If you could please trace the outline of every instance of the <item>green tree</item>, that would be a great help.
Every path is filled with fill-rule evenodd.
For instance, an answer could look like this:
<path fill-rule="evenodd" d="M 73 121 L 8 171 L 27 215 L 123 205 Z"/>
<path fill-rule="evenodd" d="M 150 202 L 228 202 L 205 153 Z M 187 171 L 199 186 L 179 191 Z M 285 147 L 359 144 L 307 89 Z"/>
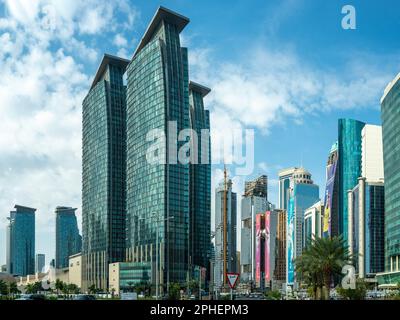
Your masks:
<path fill-rule="evenodd" d="M 169 287 L 169 291 L 168 300 L 180 300 L 180 292 L 181 288 L 179 284 L 177 283 L 170 283 Z"/>
<path fill-rule="evenodd" d="M 19 290 L 16 282 L 9 282 L 8 285 L 8 289 L 10 294 L 12 295 L 20 293 L 20 290 Z"/>
<path fill-rule="evenodd" d="M 93 283 L 92 285 L 88 287 L 88 292 L 91 294 L 95 294 L 99 292 L 99 289 L 97 288 L 96 287 Z"/>
<path fill-rule="evenodd" d="M 0 280 L 0 295 L 8 295 L 8 288 L 6 282 L 2 280 Z"/>
<path fill-rule="evenodd" d="M 265 293 L 265 297 L 269 300 L 280 300 L 281 298 L 281 293 L 277 290 L 271 290 L 273 291 L 269 291 Z"/>
<path fill-rule="evenodd" d="M 296 259 L 295 264 L 297 273 L 302 281 L 312 287 L 314 298 L 317 299 L 323 296 L 321 293 L 319 296 L 318 292 L 322 292 L 323 287 L 325 287 L 325 299 L 329 299 L 329 292 L 332 281 L 335 276 L 341 275 L 342 267 L 348 263 L 351 258 L 344 240 L 340 237 L 334 237 L 332 238 L 319 238 L 311 240 L 311 245 L 304 250 L 302 255 Z"/>
<path fill-rule="evenodd" d="M 61 293 L 59 292 L 64 290 L 64 286 L 65 286 L 64 282 L 59 279 L 56 279 L 55 286 L 56 291 L 57 289 L 57 295 L 58 295 Z"/>
<path fill-rule="evenodd" d="M 367 286 L 366 282 L 362 279 L 357 279 L 356 284 L 356 288 L 354 289 L 345 289 L 341 287 L 337 288 L 337 291 L 339 295 L 343 298 L 347 300 L 365 300 L 366 295 L 367 291 Z"/>
<path fill-rule="evenodd" d="M 197 280 L 193 279 L 189 281 L 188 285 L 189 291 L 190 289 L 191 294 L 195 294 L 199 293 L 199 282 Z"/>

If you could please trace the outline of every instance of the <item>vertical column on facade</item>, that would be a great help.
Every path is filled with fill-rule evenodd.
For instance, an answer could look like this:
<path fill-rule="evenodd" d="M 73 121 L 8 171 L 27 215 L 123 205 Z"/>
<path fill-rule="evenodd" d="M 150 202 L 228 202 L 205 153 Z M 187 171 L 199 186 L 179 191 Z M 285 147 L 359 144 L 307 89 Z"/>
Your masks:
<path fill-rule="evenodd" d="M 359 183 L 359 253 L 358 257 L 359 265 L 359 277 L 364 279 L 365 275 L 365 178 L 362 177 L 358 179 Z"/>
<path fill-rule="evenodd" d="M 349 253 L 351 257 L 353 254 L 353 195 L 352 190 L 348 190 L 347 192 L 348 198 L 348 239 Z"/>

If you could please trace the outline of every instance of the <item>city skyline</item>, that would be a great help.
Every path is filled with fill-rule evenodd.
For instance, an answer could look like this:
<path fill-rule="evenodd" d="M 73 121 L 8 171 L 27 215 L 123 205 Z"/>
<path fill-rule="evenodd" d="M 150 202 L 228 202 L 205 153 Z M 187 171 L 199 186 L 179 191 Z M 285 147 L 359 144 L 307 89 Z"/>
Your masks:
<path fill-rule="evenodd" d="M 221 128 L 223 116 L 230 113 L 229 123 L 256 129 L 256 167 L 254 174 L 268 174 L 270 201 L 277 205 L 277 171 L 283 167 L 304 166 L 313 174 L 313 179 L 320 187 L 320 197 L 325 185 L 325 161 L 331 145 L 336 139 L 338 118 L 354 118 L 366 123 L 380 124 L 379 100 L 387 83 L 394 78 L 400 68 L 399 59 L 393 56 L 399 49 L 391 38 L 390 27 L 396 24 L 389 19 L 380 35 L 360 21 L 361 27 L 351 35 L 340 29 L 340 8 L 333 5 L 323 10 L 316 23 L 321 21 L 325 15 L 330 17 L 326 23 L 330 37 L 337 40 L 337 47 L 342 49 L 341 54 L 328 54 L 322 49 L 313 48 L 316 52 L 308 58 L 306 52 L 311 44 L 307 42 L 303 45 L 288 35 L 288 16 L 303 22 L 310 17 L 310 11 L 319 5 L 302 3 L 304 10 L 296 15 L 297 2 L 287 1 L 280 8 L 274 1 L 264 7 L 265 11 L 275 13 L 264 17 L 268 36 L 257 34 L 260 39 L 264 39 L 262 47 L 255 50 L 256 62 L 265 68 L 265 75 L 256 72 L 253 65 L 242 57 L 249 48 L 239 48 L 230 37 L 224 38 L 228 28 L 212 22 L 208 30 L 204 26 L 223 6 L 209 3 L 209 18 L 200 7 L 191 8 L 174 1 L 163 1 L 162 4 L 191 17 L 192 23 L 183 34 L 184 42 L 189 43 L 195 53 L 189 62 L 193 79 L 208 86 L 213 90 L 205 103 L 211 110 L 211 128 Z M 23 131 L 14 139 L 3 133 L 0 146 L 8 151 L 0 161 L 1 166 L 0 263 L 5 263 L 5 219 L 10 208 L 16 203 L 38 208 L 36 213 L 37 227 L 36 251 L 46 254 L 49 262 L 54 256 L 55 248 L 45 240 L 54 238 L 55 221 L 52 213 L 57 205 L 70 205 L 78 208 L 78 216 L 81 220 L 80 177 L 80 106 L 82 94 L 88 90 L 89 77 L 94 74 L 103 52 L 119 53 L 130 58 L 146 26 L 159 2 L 137 3 L 133 14 L 122 19 L 133 28 L 123 29 L 123 34 L 110 30 L 110 39 L 99 45 L 101 37 L 93 26 L 71 20 L 79 25 L 79 30 L 72 30 L 71 50 L 62 52 L 55 49 L 65 47 L 67 39 L 59 39 L 54 34 L 59 25 L 49 31 L 38 25 L 36 31 L 48 38 L 33 37 L 29 43 L 39 51 L 18 52 L 15 30 L 24 30 L 18 37 L 20 41 L 32 32 L 24 27 L 23 17 L 39 20 L 40 6 L 25 10 L 21 3 L 16 1 L 0 3 L 1 28 L 6 31 L 2 34 L 1 62 L 8 56 L 20 57 L 21 65 L 41 82 L 54 80 L 57 94 L 66 95 L 65 104 L 57 106 L 49 88 L 39 88 L 43 96 L 37 96 L 28 88 L 24 88 L 21 102 L 0 93 L 10 105 L 3 106 L 8 130 L 13 133 L 11 107 L 16 103 L 26 102 L 25 110 L 33 120 L 33 135 Z M 308 95 L 300 95 L 293 87 L 288 94 L 270 86 L 262 90 L 250 78 L 266 81 L 269 74 L 272 80 L 286 82 L 292 67 L 299 72 L 298 82 L 310 79 L 312 89 L 301 87 Z M 314 85 L 321 75 L 336 64 L 342 73 L 326 74 L 338 82 L 343 81 L 351 87 L 340 94 L 349 95 L 349 108 L 342 105 L 347 100 L 337 92 L 337 83 L 332 83 L 333 93 Z M 28 68 L 29 64 L 46 57 L 54 62 L 55 67 L 46 72 Z M 384 7 L 382 13 L 372 12 L 373 5 L 354 2 L 355 7 L 367 16 L 377 15 L 377 20 L 387 12 Z M 357 46 L 370 46 L 368 53 L 346 62 L 347 51 L 353 54 Z M 247 100 L 235 93 L 236 103 L 231 96 L 234 85 L 255 93 Z M 239 10 L 244 3 L 234 6 L 231 14 L 225 18 L 230 27 L 242 15 Z M 244 189 L 244 181 L 252 177 L 233 177 L 233 187 L 240 197 Z M 309 31 L 314 36 L 318 45 L 323 46 L 322 33 L 304 28 L 297 31 L 297 36 Z M 222 177 L 222 166 L 214 166 L 212 192 Z M 212 61 L 217 71 L 223 70 L 222 77 L 200 65 L 206 60 Z M 281 64 L 275 68 L 270 65 L 280 52 L 287 53 Z M 237 32 L 237 38 L 242 39 L 256 27 L 248 20 L 249 24 L 244 33 Z M 328 57 L 329 62 L 320 61 L 310 62 L 313 56 L 323 53 Z M 278 109 L 265 100 L 275 94 L 284 100 L 274 100 Z M 59 128 L 48 125 L 58 119 L 57 110 L 63 117 Z M 74 49 L 87 55 L 88 64 L 83 64 Z M 77 3 L 72 2 L 68 7 L 73 18 L 76 13 Z M 9 189 L 6 182 L 18 178 L 20 183 Z M 11 76 L 8 63 L 0 63 L 5 74 Z M 381 54 L 377 48 L 383 40 L 385 44 L 386 54 Z M 123 17 L 121 0 L 121 7 L 114 7 L 116 16 Z M 364 97 L 365 91 L 357 92 L 364 85 L 373 91 Z M 323 98 L 321 104 L 315 106 L 318 94 L 312 91 L 317 90 Z M 240 108 L 246 108 L 250 113 L 241 119 Z M 19 171 L 31 174 L 22 181 Z M 62 21 L 66 26 L 70 22 L 65 14 Z M 266 117 L 268 112 L 276 116 L 278 120 Z M 222 49 L 229 43 L 235 50 Z M 11 90 L 14 82 L 2 86 Z M 300 60 L 306 63 L 305 69 L 299 67 Z M 67 89 L 63 91 L 62 81 L 68 84 Z M 48 104 L 41 104 L 44 97 L 48 98 Z M 316 67 L 319 72 L 310 72 L 311 67 Z M 293 104 L 292 99 L 300 97 L 298 103 Z M 383 71 L 377 67 L 385 61 Z M 226 81 L 229 74 L 235 82 Z M 28 146 L 37 144 L 42 150 Z M 236 214 L 240 215 L 240 200 Z M 60 148 L 52 147 L 61 141 Z M 277 43 L 275 52 L 270 48 Z M 46 41 L 55 44 L 53 49 Z M 226 85 L 216 85 L 217 80 Z M 225 64 L 220 60 L 226 55 Z M 239 61 L 238 69 L 233 65 Z M 5 149 L 11 142 L 13 147 Z"/>

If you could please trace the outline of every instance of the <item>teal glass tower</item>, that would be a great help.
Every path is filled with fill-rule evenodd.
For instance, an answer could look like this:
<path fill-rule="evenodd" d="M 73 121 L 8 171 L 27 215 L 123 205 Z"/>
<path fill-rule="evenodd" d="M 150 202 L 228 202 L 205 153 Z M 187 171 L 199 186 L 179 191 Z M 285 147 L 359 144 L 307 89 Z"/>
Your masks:
<path fill-rule="evenodd" d="M 177 162 L 176 152 L 185 143 L 177 140 L 177 133 L 184 129 L 190 128 L 189 115 L 189 86 L 187 49 L 180 46 L 180 33 L 188 23 L 189 19 L 160 6 L 153 18 L 137 48 L 127 69 L 127 217 L 127 255 L 129 260 L 135 262 L 151 262 L 156 282 L 164 289 L 169 282 L 185 282 L 188 276 L 189 236 L 189 219 L 190 165 Z M 167 143 L 157 152 L 169 158 L 167 162 L 155 164 L 149 162 L 146 156 L 148 150 L 155 143 L 155 139 L 148 139 L 148 134 L 154 129 L 165 134 Z"/>
<path fill-rule="evenodd" d="M 10 212 L 9 223 L 7 227 L 7 246 L 6 250 L 7 268 L 7 272 L 14 275 L 23 276 L 35 273 L 35 215 L 36 209 L 18 205 L 15 205 L 15 210 Z"/>
<path fill-rule="evenodd" d="M 348 238 L 348 212 L 347 191 L 353 189 L 358 183 L 358 179 L 361 175 L 361 132 L 366 123 L 351 119 L 338 119 L 338 159 L 339 181 L 339 235 L 340 233 L 347 244 Z"/>
<path fill-rule="evenodd" d="M 83 147 L 82 170 L 82 214 L 83 254 L 82 262 L 83 278 L 82 284 L 83 290 L 92 285 L 102 289 L 107 289 L 108 269 L 109 262 L 124 261 L 126 233 L 126 211 L 125 207 L 126 195 L 125 189 L 126 179 L 126 87 L 123 82 L 123 76 L 130 61 L 106 54 L 103 58 L 90 89 L 83 102 Z"/>
<path fill-rule="evenodd" d="M 76 209 L 69 207 L 57 207 L 55 211 L 56 215 L 56 244 L 55 267 L 58 269 L 65 268 L 69 266 L 69 256 L 76 254 L 81 252 L 82 242 L 82 237 L 80 236 L 78 227 L 77 220 L 75 213 Z"/>
<path fill-rule="evenodd" d="M 203 99 L 210 91 L 210 89 L 201 85 L 191 81 L 189 85 L 190 126 L 197 134 L 197 163 L 190 164 L 190 211 L 189 222 L 190 226 L 189 235 L 189 262 L 191 271 L 194 272 L 194 267 L 198 266 L 209 269 L 210 257 L 211 221 L 211 163 L 210 140 L 209 132 L 210 124 L 209 111 L 205 110 Z"/>
<path fill-rule="evenodd" d="M 384 171 L 385 187 L 385 270 L 388 272 L 397 272 L 397 280 L 392 279 L 392 283 L 400 282 L 400 187 L 400 143 L 399 139 L 400 135 L 400 73 L 387 87 L 381 101 L 382 134 L 383 144 Z"/>

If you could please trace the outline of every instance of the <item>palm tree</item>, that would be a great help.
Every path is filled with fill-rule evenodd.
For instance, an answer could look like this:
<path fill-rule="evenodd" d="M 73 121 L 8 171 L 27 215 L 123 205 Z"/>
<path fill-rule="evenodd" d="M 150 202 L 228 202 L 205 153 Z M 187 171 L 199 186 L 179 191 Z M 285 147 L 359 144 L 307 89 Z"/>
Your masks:
<path fill-rule="evenodd" d="M 59 279 L 56 279 L 55 286 L 56 291 L 57 289 L 57 295 L 59 295 L 59 292 L 62 291 L 63 291 L 65 284 L 64 286 L 64 282 Z"/>
<path fill-rule="evenodd" d="M 317 290 L 325 286 L 326 294 L 325 298 L 329 298 L 329 292 L 330 286 L 334 277 L 341 274 L 342 267 L 348 263 L 351 258 L 346 245 L 342 237 L 334 237 L 330 238 L 319 238 L 311 240 L 311 245 L 305 250 L 301 256 L 296 259 L 296 269 L 302 280 L 312 286 L 315 296 L 317 295 Z"/>

